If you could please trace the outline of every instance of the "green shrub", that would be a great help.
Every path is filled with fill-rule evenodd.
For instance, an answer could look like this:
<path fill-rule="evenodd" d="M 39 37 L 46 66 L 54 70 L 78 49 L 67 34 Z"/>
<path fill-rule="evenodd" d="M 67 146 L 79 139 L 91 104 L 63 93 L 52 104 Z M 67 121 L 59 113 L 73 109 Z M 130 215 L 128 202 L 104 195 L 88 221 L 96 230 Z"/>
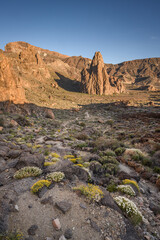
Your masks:
<path fill-rule="evenodd" d="M 115 152 L 117 156 L 120 156 L 124 153 L 125 149 L 124 147 L 120 147 L 116 149 Z"/>
<path fill-rule="evenodd" d="M 40 168 L 36 167 L 25 167 L 23 168 L 22 168 L 19 170 L 14 174 L 14 178 L 19 179 L 20 179 L 28 177 L 35 177 L 40 175 L 41 173 L 42 175 L 42 170 Z"/>
<path fill-rule="evenodd" d="M 142 164 L 145 166 L 151 167 L 152 166 L 152 162 L 151 159 L 150 159 L 146 157 L 145 156 L 142 160 Z"/>
<path fill-rule="evenodd" d="M 107 186 L 107 190 L 110 192 L 116 192 L 117 190 L 117 185 L 114 183 L 112 183 Z"/>
<path fill-rule="evenodd" d="M 103 164 L 107 163 L 111 163 L 117 165 L 120 163 L 117 161 L 115 157 L 111 156 L 106 156 L 102 157 L 99 161 Z"/>
<path fill-rule="evenodd" d="M 138 209 L 134 202 L 133 202 L 127 198 L 126 197 L 118 196 L 119 197 L 115 197 L 114 199 L 118 205 L 121 209 L 131 220 L 134 225 L 136 225 L 142 222 L 143 218 L 142 214 L 141 213 Z"/>
<path fill-rule="evenodd" d="M 116 174 L 118 170 L 118 166 L 115 164 L 111 163 L 107 163 L 103 165 L 103 167 L 106 171 L 108 173 L 114 175 Z"/>
<path fill-rule="evenodd" d="M 47 174 L 46 179 L 50 181 L 53 181 L 58 182 L 62 181 L 65 176 L 63 172 L 55 172 Z"/>
<path fill-rule="evenodd" d="M 115 157 L 116 156 L 115 152 L 110 149 L 107 149 L 107 150 L 103 152 L 104 156 L 110 156 Z"/>
<path fill-rule="evenodd" d="M 4 118 L 1 117 L 0 120 L 0 126 L 2 126 L 3 128 L 4 124 Z"/>
<path fill-rule="evenodd" d="M 79 143 L 81 144 L 77 144 L 76 147 L 81 149 L 89 146 L 88 145 L 87 143 Z"/>
<path fill-rule="evenodd" d="M 154 172 L 160 174 L 160 167 L 155 166 L 154 168 Z"/>

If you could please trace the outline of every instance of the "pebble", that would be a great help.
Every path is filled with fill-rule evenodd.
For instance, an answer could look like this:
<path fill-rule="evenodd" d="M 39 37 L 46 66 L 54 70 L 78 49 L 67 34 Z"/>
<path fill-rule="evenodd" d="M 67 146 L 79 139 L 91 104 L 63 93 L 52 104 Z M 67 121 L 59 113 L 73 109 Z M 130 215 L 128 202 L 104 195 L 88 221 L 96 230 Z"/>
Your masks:
<path fill-rule="evenodd" d="M 35 235 L 37 233 L 35 233 L 38 228 L 38 226 L 37 225 L 33 225 L 28 229 L 27 233 L 28 231 L 28 235 Z"/>
<path fill-rule="evenodd" d="M 72 205 L 71 204 L 71 203 L 64 201 L 60 201 L 62 202 L 56 202 L 55 206 L 64 213 L 64 214 L 70 210 Z"/>
<path fill-rule="evenodd" d="M 65 236 L 63 235 L 58 239 L 61 240 L 66 240 Z"/>
<path fill-rule="evenodd" d="M 61 229 L 61 227 L 60 220 L 58 218 L 54 219 L 53 217 L 52 222 L 52 224 L 55 229 L 56 231 L 57 229 L 57 231 Z"/>
<path fill-rule="evenodd" d="M 68 228 L 68 230 L 67 228 L 64 234 L 65 238 L 67 239 L 71 239 L 73 235 L 72 230 Z"/>

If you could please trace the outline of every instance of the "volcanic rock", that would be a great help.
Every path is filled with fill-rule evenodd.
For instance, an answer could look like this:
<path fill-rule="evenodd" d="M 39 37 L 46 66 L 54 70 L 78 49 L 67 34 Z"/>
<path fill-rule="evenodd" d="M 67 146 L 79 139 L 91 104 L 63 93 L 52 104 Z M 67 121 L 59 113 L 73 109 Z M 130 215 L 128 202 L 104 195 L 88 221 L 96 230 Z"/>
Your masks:
<path fill-rule="evenodd" d="M 89 69 L 85 68 L 83 69 L 81 74 L 82 76 L 81 80 L 82 86 L 82 91 L 85 93 L 101 95 L 104 94 L 104 95 L 116 93 L 121 93 L 125 91 L 125 89 L 121 81 L 120 81 L 114 77 L 108 75 L 107 71 L 106 71 L 102 56 L 100 52 L 96 52 L 91 63 L 91 65 Z"/>

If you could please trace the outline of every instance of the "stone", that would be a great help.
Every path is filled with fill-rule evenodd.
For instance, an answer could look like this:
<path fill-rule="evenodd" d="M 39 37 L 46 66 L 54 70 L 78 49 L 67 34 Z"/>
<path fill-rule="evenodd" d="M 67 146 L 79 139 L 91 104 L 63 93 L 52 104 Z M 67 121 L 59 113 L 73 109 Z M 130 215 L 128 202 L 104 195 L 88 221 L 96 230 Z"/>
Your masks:
<path fill-rule="evenodd" d="M 141 177 L 148 180 L 149 179 L 152 177 L 152 173 L 147 171 L 143 171 L 145 172 L 141 173 Z"/>
<path fill-rule="evenodd" d="M 149 203 L 149 207 L 153 212 L 156 216 L 157 215 L 160 214 L 160 203 L 156 203 L 155 201 L 150 201 Z"/>
<path fill-rule="evenodd" d="M 4 128 L 0 126 L 0 131 L 4 130 L 2 129 Z"/>
<path fill-rule="evenodd" d="M 44 194 L 48 191 L 48 188 L 45 186 L 42 187 L 42 188 L 38 190 L 37 194 L 39 198 L 42 198 Z"/>
<path fill-rule="evenodd" d="M 21 152 L 20 150 L 10 150 L 7 155 L 7 157 L 12 158 L 12 159 L 16 158 L 20 156 Z"/>
<path fill-rule="evenodd" d="M 65 236 L 63 235 L 58 239 L 61 240 L 66 240 Z"/>
<path fill-rule="evenodd" d="M 138 183 L 140 179 L 140 177 L 136 172 L 134 173 L 135 172 L 129 173 L 123 171 L 119 171 L 121 172 L 117 172 L 119 173 L 117 174 L 120 180 L 129 179 L 133 179 L 137 181 Z"/>
<path fill-rule="evenodd" d="M 56 231 L 57 229 L 57 231 L 61 229 L 61 227 L 60 220 L 57 218 L 53 219 L 55 218 L 52 219 L 52 224 L 55 229 Z"/>
<path fill-rule="evenodd" d="M 160 150 L 158 151 L 156 151 L 151 159 L 152 162 L 154 166 L 160 167 Z"/>
<path fill-rule="evenodd" d="M 90 224 L 93 229 L 98 232 L 101 232 L 101 230 L 97 224 L 96 222 L 91 219 L 90 220 Z"/>
<path fill-rule="evenodd" d="M 10 124 L 11 126 L 15 127 L 19 125 L 15 120 L 11 119 Z"/>
<path fill-rule="evenodd" d="M 51 196 L 47 197 L 49 198 L 45 198 L 41 200 L 41 204 L 45 204 L 43 205 L 48 204 L 53 205 L 53 200 Z"/>
<path fill-rule="evenodd" d="M 160 176 L 156 181 L 156 185 L 160 191 Z"/>
<path fill-rule="evenodd" d="M 46 118 L 49 118 L 54 120 L 55 118 L 53 111 L 51 109 L 47 109 L 46 108 L 45 113 Z"/>
<path fill-rule="evenodd" d="M 89 167 L 91 171 L 95 174 L 99 174 L 100 175 L 104 172 L 104 168 L 103 168 L 102 164 L 101 164 L 98 162 L 94 162 L 96 161 L 92 162 L 91 162 Z"/>
<path fill-rule="evenodd" d="M 80 207 L 84 209 L 88 208 L 84 205 L 85 204 L 80 203 Z"/>
<path fill-rule="evenodd" d="M 35 233 L 38 228 L 38 226 L 37 225 L 33 225 L 27 230 L 28 234 L 29 235 L 33 236 L 37 233 Z"/>
<path fill-rule="evenodd" d="M 41 154 L 34 154 L 34 155 L 27 152 L 23 152 L 20 157 L 16 167 L 18 168 L 16 169 L 19 169 L 26 166 L 35 166 L 41 168 L 43 168 L 45 159 L 43 155 Z"/>
<path fill-rule="evenodd" d="M 122 214 L 122 212 L 116 203 L 113 199 L 109 192 L 104 190 L 103 189 L 104 195 L 104 196 L 100 201 L 101 204 L 108 207 L 113 209 L 118 212 Z"/>
<path fill-rule="evenodd" d="M 70 210 L 72 205 L 71 203 L 64 201 L 60 201 L 62 202 L 56 202 L 55 205 L 58 209 L 62 211 L 64 214 Z"/>
<path fill-rule="evenodd" d="M 73 235 L 73 234 L 72 230 L 68 228 L 67 230 L 66 228 L 64 235 L 66 239 L 71 239 Z"/>
<path fill-rule="evenodd" d="M 125 88 L 121 80 L 112 76 L 109 76 L 106 70 L 101 53 L 100 52 L 96 52 L 93 58 L 89 69 L 85 68 L 82 70 L 81 75 L 82 92 L 90 94 L 96 94 L 100 95 L 104 94 L 104 95 L 116 93 L 121 93 L 125 91 Z"/>

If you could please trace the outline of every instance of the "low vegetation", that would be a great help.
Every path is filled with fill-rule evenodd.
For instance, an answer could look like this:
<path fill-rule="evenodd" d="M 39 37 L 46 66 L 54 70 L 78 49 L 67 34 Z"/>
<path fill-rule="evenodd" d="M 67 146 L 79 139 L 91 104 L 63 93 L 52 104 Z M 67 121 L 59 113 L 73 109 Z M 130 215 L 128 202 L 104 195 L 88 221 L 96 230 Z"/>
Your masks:
<path fill-rule="evenodd" d="M 28 167 L 30 166 L 22 168 L 21 169 L 17 171 L 14 175 L 14 178 L 19 179 L 25 178 L 28 177 L 36 177 L 42 174 L 42 170 L 40 168 L 36 167 Z"/>

